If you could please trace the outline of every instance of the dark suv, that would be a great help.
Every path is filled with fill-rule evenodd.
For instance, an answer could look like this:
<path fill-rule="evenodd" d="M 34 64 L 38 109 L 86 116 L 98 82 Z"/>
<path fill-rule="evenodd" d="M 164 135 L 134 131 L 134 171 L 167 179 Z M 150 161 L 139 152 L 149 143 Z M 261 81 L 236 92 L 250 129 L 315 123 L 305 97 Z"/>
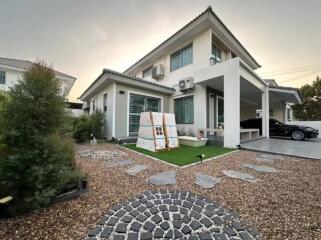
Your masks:
<path fill-rule="evenodd" d="M 270 119 L 269 123 L 270 131 L 270 136 L 281 137 L 290 137 L 294 140 L 300 141 L 301 140 L 313 138 L 317 138 L 318 136 L 318 130 L 307 126 L 291 125 L 285 124 L 279 121 L 274 119 Z M 240 124 L 241 127 L 246 129 L 247 128 L 253 128 L 260 129 L 260 134 L 262 134 L 262 120 L 261 118 L 257 118 L 255 119 L 250 119 L 242 121 Z"/>

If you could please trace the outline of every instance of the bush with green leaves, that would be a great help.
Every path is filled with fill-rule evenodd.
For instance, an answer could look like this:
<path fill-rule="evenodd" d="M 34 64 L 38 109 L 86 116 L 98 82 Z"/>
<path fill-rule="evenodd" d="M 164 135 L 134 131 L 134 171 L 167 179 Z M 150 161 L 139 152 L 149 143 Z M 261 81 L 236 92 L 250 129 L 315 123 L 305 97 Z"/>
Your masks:
<path fill-rule="evenodd" d="M 61 192 L 61 190 L 72 184 L 77 184 L 82 177 L 81 173 L 77 170 L 74 158 L 74 147 L 73 140 L 61 131 L 67 118 L 63 98 L 59 95 L 60 89 L 59 81 L 56 78 L 53 70 L 44 63 L 38 62 L 33 65 L 30 69 L 23 74 L 23 78 L 15 85 L 11 88 L 8 94 L 8 98 L 2 110 L 3 115 L 1 129 L 3 136 L 2 140 L 6 150 L 0 161 L 0 196 L 11 195 L 14 199 L 10 205 L 10 210 L 12 215 L 28 212 L 41 207 L 48 205 L 55 196 Z"/>
<path fill-rule="evenodd" d="M 93 114 L 89 115 L 83 115 L 74 119 L 73 130 L 73 135 L 76 141 L 80 143 L 87 142 L 90 138 L 91 132 L 98 139 L 102 138 L 102 127 L 104 124 L 104 114 L 100 111 L 98 111 Z"/>

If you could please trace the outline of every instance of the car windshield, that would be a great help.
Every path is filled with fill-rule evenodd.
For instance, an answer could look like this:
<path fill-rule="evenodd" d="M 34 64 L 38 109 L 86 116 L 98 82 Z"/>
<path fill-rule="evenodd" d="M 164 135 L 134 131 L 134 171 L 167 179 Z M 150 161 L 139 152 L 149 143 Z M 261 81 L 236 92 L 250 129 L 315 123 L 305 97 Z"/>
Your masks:
<path fill-rule="evenodd" d="M 277 125 L 282 126 L 285 125 L 281 122 L 277 120 L 273 119 L 270 120 L 271 123 Z"/>

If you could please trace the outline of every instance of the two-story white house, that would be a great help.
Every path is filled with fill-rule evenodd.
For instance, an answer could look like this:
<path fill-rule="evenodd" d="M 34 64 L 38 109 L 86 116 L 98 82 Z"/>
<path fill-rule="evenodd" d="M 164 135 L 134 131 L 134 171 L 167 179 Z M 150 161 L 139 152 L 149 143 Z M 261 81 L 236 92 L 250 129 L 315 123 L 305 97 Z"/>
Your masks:
<path fill-rule="evenodd" d="M 0 91 L 4 91 L 4 92 L 8 91 L 10 87 L 17 83 L 18 79 L 21 79 L 24 71 L 28 70 L 32 65 L 33 64 L 31 61 L 14 59 L 8 58 L 4 58 L 0 57 Z M 68 95 L 76 79 L 75 77 L 66 74 L 58 71 L 54 70 L 57 79 L 60 83 L 61 89 L 61 95 L 67 98 Z"/>
<path fill-rule="evenodd" d="M 113 137 L 122 139 L 137 136 L 139 125 L 140 112 L 147 111 L 166 112 L 175 113 L 178 130 L 181 134 L 192 135 L 197 135 L 199 129 L 224 127 L 223 145 L 227 147 L 237 147 L 241 141 L 241 135 L 240 121 L 250 118 L 256 118 L 257 109 L 261 109 L 262 121 L 262 137 L 269 137 L 269 113 L 271 109 L 275 117 L 284 122 L 287 103 L 297 103 L 302 101 L 301 97 L 297 89 L 281 87 L 273 85 L 259 77 L 255 72 L 260 66 L 257 62 L 209 7 L 202 13 L 122 73 L 111 70 L 105 69 L 80 97 L 91 114 L 99 109 L 105 112 L 105 136 L 109 139 Z"/>

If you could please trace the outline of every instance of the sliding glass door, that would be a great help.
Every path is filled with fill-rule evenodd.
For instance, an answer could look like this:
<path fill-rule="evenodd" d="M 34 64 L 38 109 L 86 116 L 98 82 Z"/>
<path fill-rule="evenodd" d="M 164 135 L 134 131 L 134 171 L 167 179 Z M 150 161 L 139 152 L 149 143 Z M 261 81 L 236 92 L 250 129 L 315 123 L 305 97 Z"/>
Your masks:
<path fill-rule="evenodd" d="M 141 95 L 130 93 L 129 106 L 129 136 L 133 136 L 138 134 L 140 117 L 140 113 L 143 112 L 161 112 L 161 100 L 162 99 L 153 97 Z"/>
<path fill-rule="evenodd" d="M 216 124 L 217 122 L 217 127 L 221 126 L 224 127 L 224 98 L 217 96 L 217 116 L 216 114 L 217 119 Z"/>

